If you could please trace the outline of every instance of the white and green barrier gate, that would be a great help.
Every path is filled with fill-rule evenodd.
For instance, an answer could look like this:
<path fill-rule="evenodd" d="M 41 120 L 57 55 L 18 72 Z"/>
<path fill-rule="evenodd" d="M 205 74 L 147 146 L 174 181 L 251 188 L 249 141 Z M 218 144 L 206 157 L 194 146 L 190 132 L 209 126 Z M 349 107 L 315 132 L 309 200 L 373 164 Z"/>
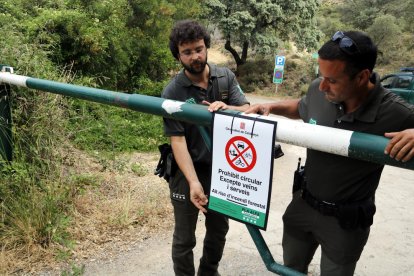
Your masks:
<path fill-rule="evenodd" d="M 208 111 L 206 106 L 193 104 L 137 94 L 130 94 L 80 86 L 28 77 L 14 74 L 12 68 L 0 65 L 0 154 L 4 160 L 12 161 L 11 118 L 9 100 L 9 84 L 53 93 L 124 108 L 197 124 L 201 130 L 212 123 L 212 114 Z M 300 122 L 272 117 L 262 116 L 261 119 L 277 121 L 276 141 L 308 148 L 362 160 L 414 170 L 414 159 L 407 162 L 399 162 L 384 154 L 384 150 L 389 140 L 385 137 L 308 124 Z M 251 236 L 268 270 L 281 275 L 304 275 L 296 271 L 275 262 L 258 228 L 250 225 L 246 225 Z M 211 142 L 208 132 L 203 131 L 205 140 Z M 236 111 L 226 110 L 230 114 L 236 114 Z"/>

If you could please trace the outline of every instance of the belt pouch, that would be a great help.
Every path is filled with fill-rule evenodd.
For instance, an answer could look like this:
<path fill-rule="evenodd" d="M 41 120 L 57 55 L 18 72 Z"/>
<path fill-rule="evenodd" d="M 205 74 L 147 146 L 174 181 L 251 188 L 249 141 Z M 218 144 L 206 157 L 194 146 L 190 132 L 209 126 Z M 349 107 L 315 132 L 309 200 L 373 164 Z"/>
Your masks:
<path fill-rule="evenodd" d="M 362 202 L 359 206 L 359 211 L 360 225 L 362 228 L 366 228 L 372 225 L 373 223 L 373 217 L 376 211 L 376 207 L 373 199 L 372 198 Z"/>
<path fill-rule="evenodd" d="M 340 225 L 343 229 L 348 230 L 356 229 L 359 225 L 359 209 L 357 204 L 342 204 L 338 206 L 337 218 Z"/>

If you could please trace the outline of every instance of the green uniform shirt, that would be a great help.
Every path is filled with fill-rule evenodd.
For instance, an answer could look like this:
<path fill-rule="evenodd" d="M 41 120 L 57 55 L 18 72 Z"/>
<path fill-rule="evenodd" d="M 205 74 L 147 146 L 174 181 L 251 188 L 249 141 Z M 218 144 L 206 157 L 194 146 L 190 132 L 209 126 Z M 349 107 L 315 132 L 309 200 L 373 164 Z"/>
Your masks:
<path fill-rule="evenodd" d="M 243 92 L 240 87 L 233 72 L 227 68 L 219 67 L 209 63 L 210 74 L 208 86 L 207 90 L 193 84 L 189 78 L 185 75 L 184 70 L 181 70 L 164 89 L 162 95 L 163 98 L 196 104 L 201 104 L 204 99 L 211 103 L 215 101 L 220 100 L 229 105 L 238 106 L 250 103 L 246 99 Z M 171 119 L 164 118 L 164 132 L 166 136 L 185 136 L 189 152 L 195 165 L 211 164 L 211 154 L 208 150 L 196 125 Z M 218 94 L 216 89 L 219 89 Z"/>
<path fill-rule="evenodd" d="M 374 74 L 372 80 L 376 85 L 365 102 L 354 112 L 345 115 L 343 105 L 332 103 L 325 99 L 325 95 L 319 89 L 319 79 L 312 83 L 306 96 L 302 98 L 299 104 L 299 113 L 304 122 L 325 126 L 383 136 L 385 132 L 394 132 L 414 127 L 414 106 L 407 103 L 399 97 L 380 86 L 378 74 Z M 320 200 L 339 203 L 359 201 L 374 196 L 383 169 L 382 165 L 309 149 L 307 151 L 306 170 L 307 188 L 311 194 Z"/>

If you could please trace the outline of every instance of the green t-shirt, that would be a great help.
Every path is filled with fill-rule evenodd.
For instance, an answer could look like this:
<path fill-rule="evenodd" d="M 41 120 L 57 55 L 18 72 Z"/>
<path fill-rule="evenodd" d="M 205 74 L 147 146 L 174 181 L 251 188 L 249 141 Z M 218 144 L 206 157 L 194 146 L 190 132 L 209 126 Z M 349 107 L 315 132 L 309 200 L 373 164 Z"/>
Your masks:
<path fill-rule="evenodd" d="M 210 73 L 208 88 L 204 89 L 195 85 L 188 79 L 183 70 L 178 73 L 163 90 L 162 96 L 163 98 L 196 104 L 201 104 L 204 99 L 211 103 L 219 99 L 229 105 L 240 106 L 249 103 L 245 97 L 243 92 L 240 87 L 233 72 L 227 68 L 219 67 L 209 63 Z M 197 125 L 171 119 L 164 118 L 164 132 L 166 136 L 185 136 L 189 152 L 195 165 L 211 165 L 211 154 L 208 150 L 198 129 Z M 218 94 L 215 90 L 219 89 Z"/>
<path fill-rule="evenodd" d="M 374 73 L 372 81 L 376 84 L 366 101 L 355 111 L 345 115 L 343 105 L 333 103 L 326 100 L 324 94 L 319 89 L 320 80 L 315 80 L 311 85 L 306 96 L 302 98 L 299 104 L 299 113 L 304 122 L 325 126 L 383 136 L 385 132 L 399 131 L 410 128 L 414 128 L 414 106 L 407 103 L 403 99 L 383 88 L 380 84 L 378 75 Z M 384 165 L 359 160 L 309 149 L 307 151 L 306 170 L 307 188 L 311 194 L 320 200 L 339 203 L 359 201 L 374 196 Z"/>

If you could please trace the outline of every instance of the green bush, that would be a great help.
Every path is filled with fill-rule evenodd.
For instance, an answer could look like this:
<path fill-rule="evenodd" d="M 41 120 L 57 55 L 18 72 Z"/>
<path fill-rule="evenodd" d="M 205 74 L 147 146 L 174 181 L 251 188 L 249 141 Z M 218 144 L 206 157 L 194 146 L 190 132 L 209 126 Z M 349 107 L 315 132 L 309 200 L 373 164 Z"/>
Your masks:
<path fill-rule="evenodd" d="M 316 76 L 315 71 L 316 61 L 309 56 L 305 55 L 299 57 L 295 55 L 291 57 L 289 55 L 286 59 L 284 74 L 284 80 L 281 86 L 281 92 L 291 97 L 296 98 L 303 96 L 307 91 L 309 85 Z"/>
<path fill-rule="evenodd" d="M 92 176 L 77 175 L 70 164 L 65 163 L 65 156 L 73 153 L 67 152 L 67 148 L 72 148 L 72 143 L 77 147 L 93 153 L 106 162 L 117 160 L 117 153 L 136 150 L 143 151 L 155 151 L 157 145 L 164 142 L 161 117 L 68 98 L 58 95 L 22 88 L 13 87 L 11 95 L 13 130 L 13 163 L 0 162 L 0 246 L 2 250 L 0 259 L 14 249 L 24 253 L 18 259 L 33 258 L 30 246 L 47 248 L 54 243 L 61 244 L 62 256 L 70 256 L 73 244 L 67 230 L 71 226 L 74 200 L 78 195 L 100 181 Z M 166 35 L 176 18 L 196 17 L 200 9 L 198 1 L 141 1 L 135 0 L 81 1 L 77 0 L 53 1 L 8 0 L 0 3 L 0 63 L 12 66 L 17 74 L 57 81 L 121 91 L 132 91 L 148 95 L 159 96 L 169 72 L 177 66 L 167 47 L 168 39 Z M 20 269 L 0 266 L 0 274 L 7 274 Z M 131 168 L 138 176 L 144 172 L 136 166 Z M 122 170 L 123 163 L 115 169 Z M 13 264 L 13 260 L 7 260 L 7 264 Z"/>
<path fill-rule="evenodd" d="M 125 152 L 129 152 L 137 150 L 142 151 L 153 151 L 157 149 L 157 145 L 164 142 L 166 138 L 164 137 L 163 132 L 162 117 L 152 115 L 125 109 L 74 99 L 71 104 L 73 108 L 68 111 L 70 114 L 67 126 L 70 134 L 68 138 L 80 149 L 90 151 L 100 151 L 116 153 Z"/>
<path fill-rule="evenodd" d="M 242 87 L 243 91 L 247 93 L 255 91 L 258 88 L 263 88 L 268 86 L 272 83 L 273 69 L 274 66 L 273 61 L 267 60 L 262 60 L 248 61 L 244 64 L 238 67 L 237 73 L 237 77 L 241 87 Z"/>

